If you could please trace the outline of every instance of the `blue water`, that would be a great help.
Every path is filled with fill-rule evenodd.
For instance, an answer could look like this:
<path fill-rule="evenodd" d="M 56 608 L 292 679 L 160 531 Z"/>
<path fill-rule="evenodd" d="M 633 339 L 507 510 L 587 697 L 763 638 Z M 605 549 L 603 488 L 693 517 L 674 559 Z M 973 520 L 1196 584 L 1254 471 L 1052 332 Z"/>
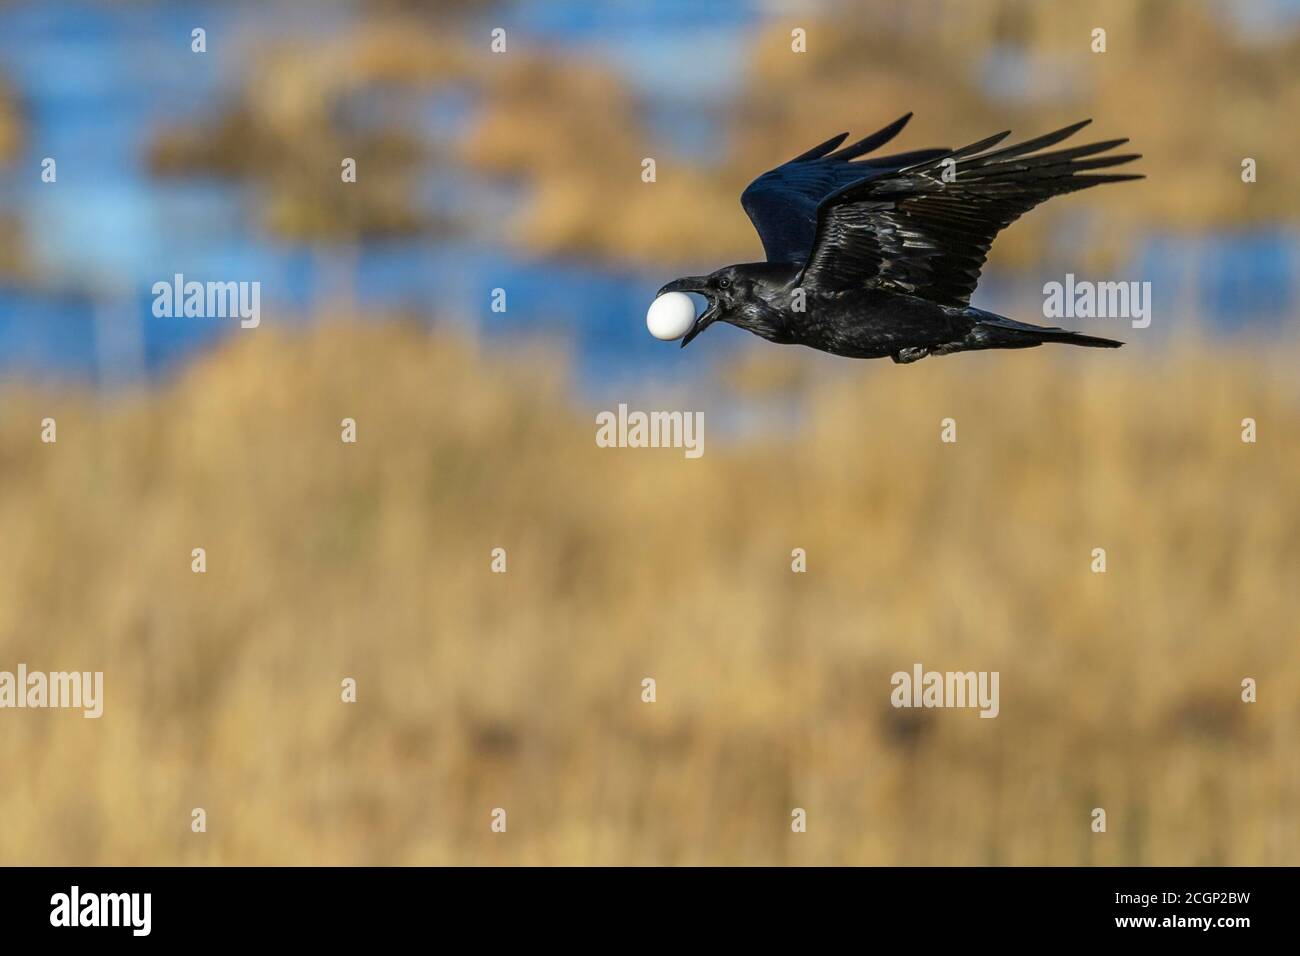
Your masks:
<path fill-rule="evenodd" d="M 234 320 L 156 319 L 151 313 L 153 283 L 180 273 L 193 280 L 260 280 L 264 324 L 297 323 L 344 295 L 353 296 L 364 314 L 393 309 L 475 326 L 486 340 L 517 342 L 536 332 L 571 342 L 580 379 L 595 390 L 628 379 L 676 382 L 709 361 L 683 362 L 677 347 L 652 340 L 643 329 L 644 310 L 656 289 L 670 276 L 518 254 L 490 235 L 367 243 L 352 251 L 275 242 L 256 229 L 252 188 L 220 179 L 152 179 L 144 165 L 144 148 L 153 132 L 167 123 L 213 112 L 238 91 L 248 49 L 278 36 L 327 37 L 347 28 L 355 14 L 346 3 L 169 2 L 120 4 L 16 2 L 0 6 L 0 74 L 17 88 L 28 127 L 26 153 L 0 176 L 0 208 L 19 213 L 37 278 L 26 285 L 0 287 L 0 374 L 92 380 L 107 378 L 105 362 L 119 363 L 121 343 L 140 342 L 143 375 L 164 376 L 198 351 L 239 328 Z M 463 22 L 462 29 L 484 38 L 490 26 L 506 25 L 514 43 L 543 44 L 607 61 L 622 71 L 652 130 L 680 153 L 707 161 L 716 155 L 717 114 L 742 82 L 748 37 L 763 17 L 761 4 L 708 5 L 686 0 L 592 3 L 581 0 L 491 5 Z M 1274 333 L 1296 305 L 1300 235 L 1283 229 L 1233 235 L 1147 238 L 1128 269 L 1101 278 L 1150 278 L 1157 302 L 1156 325 L 1172 319 L 1172 303 L 1194 305 L 1225 333 Z M 343 106 L 358 118 L 398 118 L 434 143 L 451 141 L 475 119 L 474 97 L 454 88 L 431 95 L 363 94 Z M 507 185 L 476 181 L 455 170 L 431 169 L 412 200 L 433 214 L 505 222 L 518 197 Z M 977 295 L 977 303 L 992 308 L 1037 294 L 1037 285 L 993 274 Z M 745 335 L 721 329 L 693 347 L 710 361 L 749 345 Z M 208 54 L 191 54 L 188 41 L 194 25 L 208 30 Z M 58 184 L 40 183 L 40 162 L 47 155 L 58 160 Z M 501 286 L 508 296 L 506 313 L 491 312 L 492 290 Z"/>

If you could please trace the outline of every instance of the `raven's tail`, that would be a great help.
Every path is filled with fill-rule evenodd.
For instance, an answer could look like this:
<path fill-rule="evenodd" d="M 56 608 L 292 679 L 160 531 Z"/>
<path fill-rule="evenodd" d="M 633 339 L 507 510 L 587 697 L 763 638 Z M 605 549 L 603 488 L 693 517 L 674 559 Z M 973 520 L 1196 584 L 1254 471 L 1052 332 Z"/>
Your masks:
<path fill-rule="evenodd" d="M 1124 342 L 1053 327 L 1044 327 L 1020 322 L 978 309 L 970 309 L 969 314 L 975 321 L 962 344 L 962 350 L 1028 348 L 1047 342 L 1052 342 L 1099 348 L 1119 348 Z"/>

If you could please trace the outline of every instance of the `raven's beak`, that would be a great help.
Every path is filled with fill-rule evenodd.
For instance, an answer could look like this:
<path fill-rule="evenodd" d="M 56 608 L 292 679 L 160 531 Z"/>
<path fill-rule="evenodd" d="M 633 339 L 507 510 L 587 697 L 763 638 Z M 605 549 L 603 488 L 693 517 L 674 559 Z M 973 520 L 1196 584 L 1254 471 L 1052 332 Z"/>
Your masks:
<path fill-rule="evenodd" d="M 716 301 L 709 290 L 709 276 L 696 276 L 677 279 L 663 286 L 656 295 L 659 296 L 669 292 L 693 292 L 704 296 L 708 301 L 708 305 L 704 312 L 696 319 L 692 327 L 681 340 L 681 347 L 685 347 L 716 318 L 718 310 Z"/>

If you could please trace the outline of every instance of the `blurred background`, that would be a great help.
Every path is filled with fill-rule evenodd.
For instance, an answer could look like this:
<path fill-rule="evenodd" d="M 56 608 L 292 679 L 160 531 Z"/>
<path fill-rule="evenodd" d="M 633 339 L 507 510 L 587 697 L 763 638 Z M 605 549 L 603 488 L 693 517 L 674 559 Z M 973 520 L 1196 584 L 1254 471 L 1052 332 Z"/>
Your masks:
<path fill-rule="evenodd" d="M 925 0 L 908 4 L 658 0 L 509 2 L 36 2 L 0 0 L 0 670 L 104 670 L 105 717 L 33 710 L 0 713 L 0 864 L 293 863 L 1300 864 L 1300 502 L 1300 388 L 1296 388 L 1300 6 L 1295 0 Z M 937 358 L 906 367 L 805 354 L 717 325 L 684 352 L 644 331 L 644 309 L 665 280 L 762 256 L 737 197 L 751 178 L 838 132 L 870 133 L 908 110 L 917 113 L 896 147 L 957 146 L 1008 127 L 1024 138 L 1091 115 L 1090 139 L 1129 136 L 1149 179 L 1054 200 L 999 237 L 973 304 L 1027 321 L 1042 321 L 1043 283 L 1078 278 L 1153 283 L 1151 328 L 1105 319 L 1061 323 L 1129 342 L 1118 354 L 1056 349 Z M 892 709 L 889 675 L 918 661 L 928 669 L 1001 671 L 1001 715 Z M 595 448 L 595 413 L 618 406 L 704 410 L 706 454 Z M 151 286 L 178 273 L 193 281 L 260 281 L 263 322 L 153 317 Z M 493 807 L 508 809 L 508 834 L 488 831 Z M 938 442 L 943 417 L 958 419 L 959 442 Z M 341 418 L 357 419 L 358 444 L 339 442 Z M 358 704 L 339 702 L 342 678 L 358 680 Z M 808 810 L 808 833 L 790 833 L 791 808 Z M 1260 681 L 1259 703 L 1240 702 L 1244 677 Z M 40 443 L 42 418 L 57 419 L 58 443 Z M 1108 573 L 1091 573 L 1092 548 L 1108 549 Z M 791 574 L 791 549 L 807 549 L 808 573 Z M 489 573 L 494 547 L 507 549 L 508 573 Z M 1108 833 L 1090 832 L 1092 808 L 1108 810 Z M 357 183 L 340 182 L 341 158 L 357 159 Z M 208 833 L 190 832 L 192 808 L 208 811 Z M 208 573 L 190 572 L 194 547 L 207 549 Z M 1245 417 L 1258 421 L 1259 442 L 1241 442 Z M 658 681 L 658 701 L 641 703 L 644 677 Z M 807 53 L 791 52 L 793 28 L 807 30 Z"/>

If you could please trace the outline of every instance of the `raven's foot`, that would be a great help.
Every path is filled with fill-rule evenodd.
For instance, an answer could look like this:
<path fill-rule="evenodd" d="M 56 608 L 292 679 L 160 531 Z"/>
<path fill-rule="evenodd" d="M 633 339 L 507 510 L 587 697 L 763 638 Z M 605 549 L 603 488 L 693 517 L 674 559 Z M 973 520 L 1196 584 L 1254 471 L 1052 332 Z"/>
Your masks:
<path fill-rule="evenodd" d="M 918 361 L 930 354 L 930 350 L 926 347 L 910 347 L 902 349 L 891 355 L 892 361 L 898 364 L 907 364 Z"/>

